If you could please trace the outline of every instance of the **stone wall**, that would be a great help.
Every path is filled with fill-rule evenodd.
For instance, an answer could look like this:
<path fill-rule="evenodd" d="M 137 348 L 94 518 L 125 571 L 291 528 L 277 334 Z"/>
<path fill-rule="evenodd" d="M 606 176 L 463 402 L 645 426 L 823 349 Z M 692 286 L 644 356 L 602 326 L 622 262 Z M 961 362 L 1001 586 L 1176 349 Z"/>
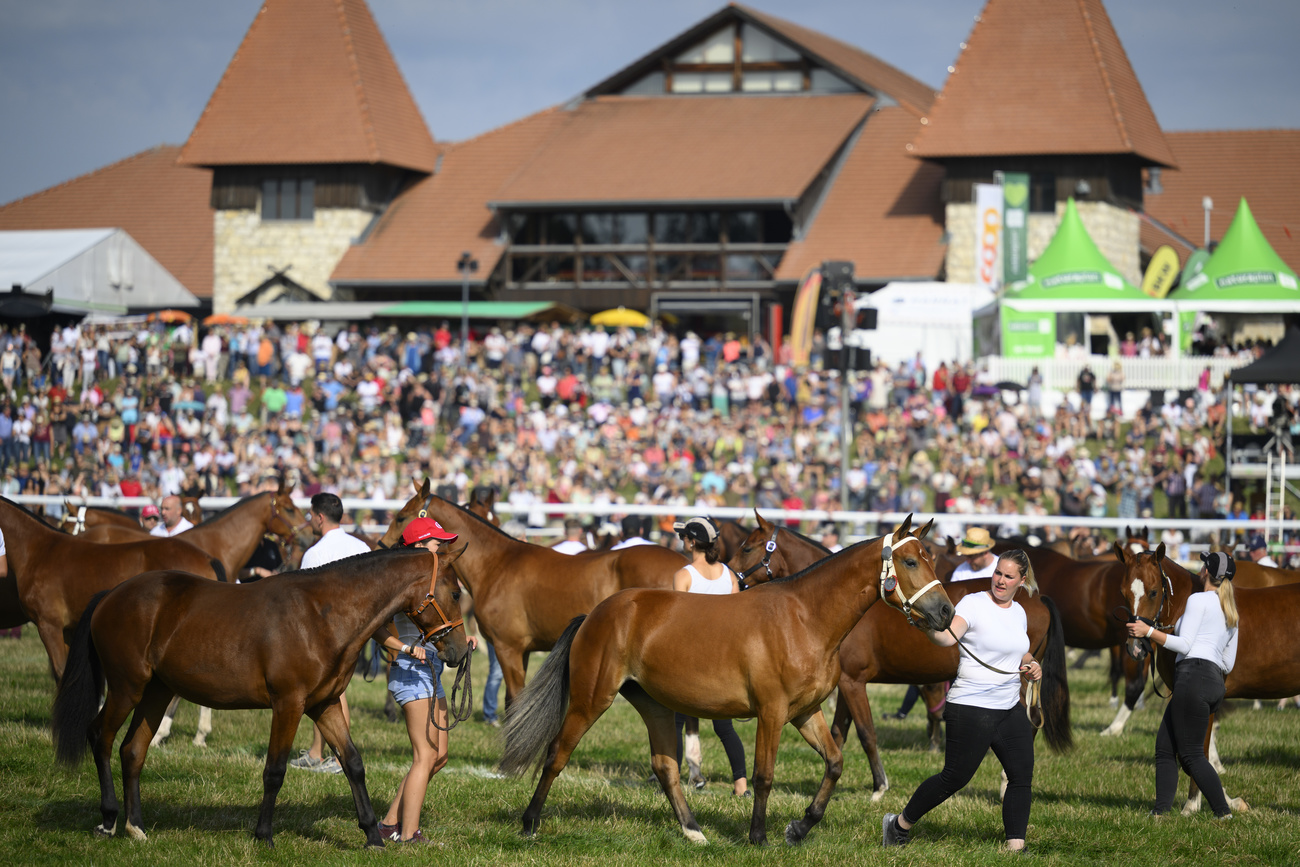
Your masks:
<path fill-rule="evenodd" d="M 355 239 L 361 235 L 372 216 L 367 210 L 317 207 L 311 221 L 263 221 L 258 211 L 250 209 L 216 211 L 214 219 L 214 276 L 213 307 L 216 312 L 233 311 L 236 300 L 272 276 L 271 267 L 288 270 L 286 276 L 325 299 L 331 298 L 332 290 L 328 283 L 329 276 Z"/>
<path fill-rule="evenodd" d="M 1140 220 L 1135 213 L 1106 203 L 1096 202 L 1077 202 L 1076 206 L 1082 221 L 1099 249 L 1124 277 L 1136 286 L 1140 286 L 1142 278 L 1139 255 Z M 975 282 L 975 207 L 973 203 L 949 203 L 944 210 L 948 240 L 946 263 L 947 280 L 951 282 Z M 1028 229 L 1028 254 L 1031 264 L 1045 250 L 1055 232 L 1065 208 L 1065 202 L 1057 202 L 1056 215 L 1030 214 Z"/>

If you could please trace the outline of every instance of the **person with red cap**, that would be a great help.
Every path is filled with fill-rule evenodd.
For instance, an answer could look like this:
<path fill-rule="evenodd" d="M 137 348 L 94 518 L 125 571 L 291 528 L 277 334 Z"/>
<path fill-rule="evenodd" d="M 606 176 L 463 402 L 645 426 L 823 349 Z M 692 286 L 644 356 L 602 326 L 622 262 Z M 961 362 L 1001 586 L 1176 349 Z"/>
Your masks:
<path fill-rule="evenodd" d="M 398 613 L 394 619 L 397 636 L 383 629 L 373 637 L 397 655 L 389 669 L 388 686 L 396 702 L 402 709 L 413 751 L 413 761 L 379 827 L 381 835 L 396 842 L 430 843 L 420 830 L 420 816 L 429 780 L 446 765 L 448 755 L 447 708 L 445 693 L 440 681 L 443 664 L 436 654 L 420 644 L 420 631 L 405 613 Z M 412 520 L 402 532 L 403 547 L 417 547 L 436 552 L 444 544 L 456 539 L 457 535 L 446 530 L 434 519 L 422 516 Z M 478 640 L 470 635 L 467 639 L 472 651 Z M 430 701 L 434 703 L 431 723 Z"/>
<path fill-rule="evenodd" d="M 140 521 L 143 528 L 148 531 L 152 532 L 158 526 L 161 519 L 160 509 L 156 505 L 148 504 L 142 508 L 140 515 Z"/>

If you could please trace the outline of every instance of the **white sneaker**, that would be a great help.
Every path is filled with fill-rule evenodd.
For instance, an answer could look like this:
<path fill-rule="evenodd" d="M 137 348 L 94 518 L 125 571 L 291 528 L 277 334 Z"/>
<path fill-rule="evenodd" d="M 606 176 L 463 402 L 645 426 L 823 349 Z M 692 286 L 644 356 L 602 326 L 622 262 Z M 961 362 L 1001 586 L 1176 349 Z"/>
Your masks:
<path fill-rule="evenodd" d="M 288 762 L 288 766 L 301 769 L 312 770 L 316 770 L 323 763 L 321 759 L 314 758 L 310 755 L 308 750 L 303 750 L 298 757 Z"/>
<path fill-rule="evenodd" d="M 330 756 L 309 769 L 316 772 L 335 774 L 342 774 L 343 770 L 336 757 Z"/>

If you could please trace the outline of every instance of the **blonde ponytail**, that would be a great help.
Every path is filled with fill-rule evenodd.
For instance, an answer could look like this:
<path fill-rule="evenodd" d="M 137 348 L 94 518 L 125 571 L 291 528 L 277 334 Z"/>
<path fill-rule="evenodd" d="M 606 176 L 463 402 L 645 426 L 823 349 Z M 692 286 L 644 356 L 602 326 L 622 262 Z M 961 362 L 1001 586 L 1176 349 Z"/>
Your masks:
<path fill-rule="evenodd" d="M 1220 605 L 1224 615 L 1226 625 L 1229 629 L 1236 628 L 1239 622 L 1239 616 L 1235 600 L 1235 594 L 1232 580 L 1221 580 L 1216 589 Z"/>

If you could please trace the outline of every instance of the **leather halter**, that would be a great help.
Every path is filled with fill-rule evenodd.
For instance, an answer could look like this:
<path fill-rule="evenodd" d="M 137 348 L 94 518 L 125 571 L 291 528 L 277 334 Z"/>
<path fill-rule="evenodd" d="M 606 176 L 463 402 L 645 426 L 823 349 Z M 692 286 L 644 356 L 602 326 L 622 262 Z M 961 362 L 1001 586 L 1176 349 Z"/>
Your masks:
<path fill-rule="evenodd" d="M 901 590 L 899 590 L 893 558 L 893 551 L 889 545 L 882 544 L 882 567 L 880 578 L 879 597 L 885 601 L 887 605 L 901 611 L 912 625 L 916 625 L 912 615 L 913 606 L 918 599 L 934 587 L 942 584 L 938 579 L 932 580 L 909 598 L 903 599 Z M 899 548 L 911 541 L 920 544 L 920 539 L 914 536 L 908 536 L 898 543 Z M 889 597 L 896 592 L 903 601 L 897 604 L 891 601 Z"/>
<path fill-rule="evenodd" d="M 85 519 L 88 508 L 84 505 L 80 505 L 77 510 L 75 521 L 72 521 L 73 525 L 69 535 L 77 535 L 85 533 L 87 528 Z M 69 523 L 69 516 L 65 514 L 64 523 Z"/>
<path fill-rule="evenodd" d="M 757 566 L 761 565 L 766 572 L 768 581 L 773 581 L 776 577 L 770 568 L 770 559 L 777 549 L 776 539 L 780 528 L 775 526 L 771 536 L 764 546 L 765 553 L 760 563 L 750 568 L 749 573 L 753 574 L 756 570 Z M 740 590 L 750 589 L 745 580 L 745 571 L 736 572 Z"/>
<path fill-rule="evenodd" d="M 268 525 L 278 517 L 289 527 L 288 533 L 277 533 L 273 530 L 269 530 L 263 535 L 267 538 L 278 537 L 281 539 L 292 539 L 296 538 L 299 532 L 306 528 L 310 527 L 310 519 L 306 520 L 302 524 L 295 526 L 291 524 L 279 514 L 277 499 L 273 494 L 271 501 L 270 514 L 270 519 Z"/>
<path fill-rule="evenodd" d="M 434 643 L 459 626 L 463 624 L 463 618 L 453 621 L 448 617 L 434 597 L 434 593 L 439 573 L 439 556 L 436 552 L 432 552 L 435 559 L 435 564 L 430 583 L 429 591 L 421 604 L 413 610 L 408 610 L 406 613 L 421 634 L 421 642 L 427 644 Z M 427 630 L 416 622 L 416 618 L 431 604 L 443 622 Z"/>

